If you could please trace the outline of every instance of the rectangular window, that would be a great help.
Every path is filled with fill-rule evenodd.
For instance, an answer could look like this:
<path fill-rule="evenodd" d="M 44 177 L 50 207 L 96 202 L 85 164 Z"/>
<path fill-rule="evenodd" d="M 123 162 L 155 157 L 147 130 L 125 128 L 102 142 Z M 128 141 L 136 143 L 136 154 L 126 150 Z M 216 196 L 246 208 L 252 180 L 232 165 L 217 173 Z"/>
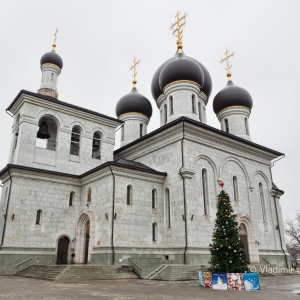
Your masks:
<path fill-rule="evenodd" d="M 208 186 L 207 173 L 206 169 L 203 169 L 202 172 L 202 182 L 203 196 L 204 214 L 204 215 L 208 215 L 209 205 L 208 190 Z"/>
<path fill-rule="evenodd" d="M 171 220 L 170 203 L 170 195 L 168 187 L 165 192 L 165 208 L 166 210 L 165 211 L 166 225 L 169 229 L 171 226 Z"/>
<path fill-rule="evenodd" d="M 173 98 L 174 97 L 170 96 L 170 115 L 172 115 L 174 113 L 173 108 Z"/>
<path fill-rule="evenodd" d="M 267 223 L 266 214 L 265 201 L 264 196 L 263 187 L 262 183 L 259 183 L 259 189 L 261 204 L 262 211 L 263 223 Z"/>
<path fill-rule="evenodd" d="M 167 122 L 167 106 L 165 103 L 164 108 L 164 124 L 168 123 Z"/>
<path fill-rule="evenodd" d="M 143 125 L 141 122 L 140 127 L 140 137 L 144 136 L 143 135 Z"/>
<path fill-rule="evenodd" d="M 201 109 L 201 104 L 202 103 L 198 102 L 198 110 L 199 118 L 200 122 L 202 122 L 202 118 Z"/>
<path fill-rule="evenodd" d="M 192 101 L 192 113 L 196 113 L 195 106 L 195 101 L 194 96 L 193 94 Z"/>

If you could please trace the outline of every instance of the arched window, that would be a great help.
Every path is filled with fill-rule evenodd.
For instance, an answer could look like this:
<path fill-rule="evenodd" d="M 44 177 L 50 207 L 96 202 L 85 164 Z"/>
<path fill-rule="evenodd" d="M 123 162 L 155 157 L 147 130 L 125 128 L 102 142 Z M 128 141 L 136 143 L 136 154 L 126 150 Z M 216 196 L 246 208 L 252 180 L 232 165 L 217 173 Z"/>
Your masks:
<path fill-rule="evenodd" d="M 192 113 L 196 113 L 195 100 L 195 96 L 193 93 L 192 98 Z"/>
<path fill-rule="evenodd" d="M 170 198 L 170 193 L 168 188 L 166 188 L 165 193 L 165 213 L 166 225 L 169 229 L 171 226 L 171 219 Z"/>
<path fill-rule="evenodd" d="M 169 99 L 170 99 L 170 114 L 171 116 L 174 112 L 173 105 L 173 98 L 171 95 Z"/>
<path fill-rule="evenodd" d="M 157 202 L 156 204 L 157 200 L 157 193 L 156 189 L 153 189 L 152 192 L 152 207 L 154 210 L 157 206 Z"/>
<path fill-rule="evenodd" d="M 91 203 L 92 201 L 92 197 L 91 188 L 88 188 L 87 195 L 87 203 Z"/>
<path fill-rule="evenodd" d="M 73 206 L 75 193 L 72 191 L 71 193 L 70 191 L 69 200 L 69 206 Z"/>
<path fill-rule="evenodd" d="M 248 124 L 248 120 L 249 119 L 245 118 L 245 126 L 246 134 L 249 135 L 249 129 Z"/>
<path fill-rule="evenodd" d="M 203 201 L 204 211 L 204 215 L 208 215 L 209 213 L 209 204 L 208 187 L 207 171 L 206 169 L 202 169 L 202 183 Z"/>
<path fill-rule="evenodd" d="M 153 223 L 152 226 L 152 240 L 153 242 L 157 242 L 157 223 Z"/>
<path fill-rule="evenodd" d="M 95 132 L 93 136 L 92 154 L 92 158 L 97 159 L 101 159 L 101 133 L 99 132 Z"/>
<path fill-rule="evenodd" d="M 127 187 L 127 205 L 131 205 L 132 203 L 132 187 L 133 186 L 129 185 Z"/>
<path fill-rule="evenodd" d="M 70 153 L 70 154 L 79 156 L 80 150 L 80 128 L 78 126 L 74 126 L 72 130 L 71 138 Z"/>
<path fill-rule="evenodd" d="M 263 223 L 267 223 L 266 214 L 265 201 L 264 196 L 263 187 L 262 183 L 259 183 L 259 191 L 261 203 L 262 215 L 263 219 Z"/>
<path fill-rule="evenodd" d="M 140 123 L 140 137 L 144 136 L 143 135 L 143 125 L 144 124 Z"/>
<path fill-rule="evenodd" d="M 233 191 L 234 201 L 239 201 L 238 187 L 237 178 L 236 176 L 233 176 Z"/>
<path fill-rule="evenodd" d="M 42 210 L 38 209 L 40 210 L 37 210 L 36 217 L 36 225 L 40 225 L 41 223 L 41 218 Z"/>
<path fill-rule="evenodd" d="M 225 124 L 225 131 L 229 133 L 229 124 L 228 119 L 226 119 L 224 120 Z"/>
<path fill-rule="evenodd" d="M 48 117 L 42 116 L 44 117 L 41 117 L 38 124 L 39 126 L 37 133 L 36 142 L 36 147 L 55 151 L 56 149 L 57 129 L 58 125 L 54 118 L 50 117 L 52 116 L 46 116 Z"/>
<path fill-rule="evenodd" d="M 198 109 L 199 119 L 201 123 L 202 121 L 202 115 L 201 104 L 202 103 L 198 102 Z"/>
<path fill-rule="evenodd" d="M 167 104 L 165 104 L 164 107 L 164 124 L 168 123 L 167 122 Z"/>

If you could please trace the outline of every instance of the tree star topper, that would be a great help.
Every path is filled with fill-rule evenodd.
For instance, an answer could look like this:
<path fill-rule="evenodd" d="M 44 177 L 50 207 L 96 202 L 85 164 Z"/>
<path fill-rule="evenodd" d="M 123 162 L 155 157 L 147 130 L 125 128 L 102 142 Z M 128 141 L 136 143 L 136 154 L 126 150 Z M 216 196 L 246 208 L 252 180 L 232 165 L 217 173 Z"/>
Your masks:
<path fill-rule="evenodd" d="M 52 49 L 54 52 L 56 48 L 56 44 L 57 36 L 58 28 L 56 28 L 56 30 L 54 34 L 54 40 L 52 45 Z"/>
<path fill-rule="evenodd" d="M 225 70 L 227 70 L 227 74 L 228 80 L 232 80 L 231 79 L 232 74 L 231 74 L 230 70 L 232 66 L 233 65 L 229 62 L 229 58 L 234 56 L 235 52 L 231 51 L 233 52 L 231 54 L 227 54 L 229 53 L 229 50 L 226 50 L 225 53 L 225 58 L 222 59 L 221 58 L 220 63 L 224 63 L 222 62 L 226 61 L 226 65 Z"/>
<path fill-rule="evenodd" d="M 137 74 L 136 67 L 140 62 L 140 60 L 135 57 L 133 61 L 133 66 L 131 66 L 130 70 L 133 70 L 133 79 L 132 84 L 133 82 L 133 87 L 135 88 L 137 83 L 136 76 Z"/>
<path fill-rule="evenodd" d="M 170 26 L 170 30 L 172 30 L 172 34 L 176 37 L 177 37 L 177 43 L 178 53 L 182 53 L 182 47 L 183 49 L 182 42 L 183 32 L 183 28 L 186 23 L 186 19 L 187 13 L 180 14 L 182 13 L 178 11 L 175 17 L 176 19 L 176 21 Z"/>

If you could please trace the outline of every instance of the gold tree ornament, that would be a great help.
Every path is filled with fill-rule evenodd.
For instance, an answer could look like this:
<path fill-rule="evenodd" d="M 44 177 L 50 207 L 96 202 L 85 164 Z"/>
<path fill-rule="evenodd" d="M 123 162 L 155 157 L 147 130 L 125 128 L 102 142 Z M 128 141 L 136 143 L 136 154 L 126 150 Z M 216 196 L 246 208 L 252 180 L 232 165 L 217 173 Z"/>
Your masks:
<path fill-rule="evenodd" d="M 52 46 L 52 50 L 55 51 L 56 49 L 56 44 L 57 36 L 58 28 L 56 28 L 56 30 L 54 34 L 54 40 Z"/>
<path fill-rule="evenodd" d="M 133 73 L 133 79 L 132 84 L 133 82 L 133 86 L 135 89 L 137 82 L 136 77 L 137 73 L 136 68 L 139 63 L 140 63 L 140 60 L 135 57 L 133 61 L 133 65 L 130 68 L 131 71 L 132 69 Z"/>
<path fill-rule="evenodd" d="M 182 53 L 182 48 L 183 48 L 182 44 L 183 32 L 183 27 L 184 27 L 186 23 L 186 19 L 187 13 L 182 13 L 178 11 L 175 17 L 176 19 L 176 20 L 172 25 L 171 23 L 170 30 L 171 30 L 173 35 L 177 38 L 177 43 L 178 53 Z"/>
<path fill-rule="evenodd" d="M 232 80 L 231 79 L 232 74 L 231 74 L 230 70 L 232 66 L 233 65 L 229 62 L 229 58 L 234 56 L 235 52 L 232 51 L 231 55 L 230 53 L 229 55 L 229 50 L 226 50 L 225 53 L 225 58 L 221 59 L 220 61 L 221 65 L 224 61 L 226 61 L 226 65 L 225 70 L 227 70 L 227 74 L 228 80 Z"/>

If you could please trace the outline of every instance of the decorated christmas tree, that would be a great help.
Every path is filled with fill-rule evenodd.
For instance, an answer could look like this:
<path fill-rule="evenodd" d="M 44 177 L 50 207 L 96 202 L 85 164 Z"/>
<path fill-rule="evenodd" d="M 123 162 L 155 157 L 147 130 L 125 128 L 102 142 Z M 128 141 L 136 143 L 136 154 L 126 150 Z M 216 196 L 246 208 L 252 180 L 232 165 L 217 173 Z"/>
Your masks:
<path fill-rule="evenodd" d="M 211 271 L 215 272 L 236 273 L 243 273 L 248 271 L 247 263 L 242 242 L 239 237 L 239 227 L 231 204 L 229 196 L 223 189 L 217 197 L 217 212 L 213 235 L 213 242 L 209 246 L 211 254 L 211 259 L 209 263 L 211 264 Z M 223 183 L 219 184 L 223 187 Z"/>

